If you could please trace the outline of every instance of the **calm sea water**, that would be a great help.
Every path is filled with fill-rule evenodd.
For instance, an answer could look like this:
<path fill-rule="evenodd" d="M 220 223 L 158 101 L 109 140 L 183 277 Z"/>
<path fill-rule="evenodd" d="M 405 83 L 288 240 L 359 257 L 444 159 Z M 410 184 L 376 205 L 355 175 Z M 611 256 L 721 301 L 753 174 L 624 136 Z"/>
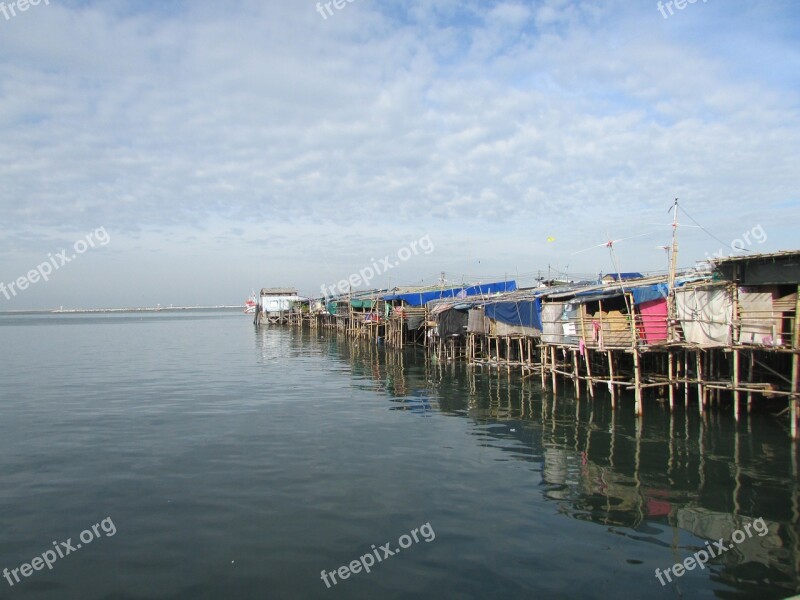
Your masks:
<path fill-rule="evenodd" d="M 643 421 L 634 420 L 629 400 L 613 412 L 605 395 L 593 402 L 541 392 L 537 380 L 429 363 L 418 352 L 399 353 L 325 333 L 253 328 L 250 318 L 234 312 L 167 314 L 0 316 L 0 475 L 0 569 L 18 569 L 59 542 L 92 540 L 16 584 L 0 578 L 1 599 L 511 598 L 781 598 L 794 594 L 800 584 L 800 550 L 797 458 L 782 420 L 758 412 L 736 425 L 727 414 L 712 413 L 704 422 L 693 410 L 671 413 L 651 402 Z M 662 587 L 654 575 L 723 537 L 727 547 L 734 532 L 749 524 L 752 535 L 717 558 Z M 328 588 L 320 577 L 388 543 L 393 552 L 403 536 L 425 524 L 432 535 L 403 538 L 404 549 Z M 756 533 L 752 519 L 763 519 L 763 536 Z"/>

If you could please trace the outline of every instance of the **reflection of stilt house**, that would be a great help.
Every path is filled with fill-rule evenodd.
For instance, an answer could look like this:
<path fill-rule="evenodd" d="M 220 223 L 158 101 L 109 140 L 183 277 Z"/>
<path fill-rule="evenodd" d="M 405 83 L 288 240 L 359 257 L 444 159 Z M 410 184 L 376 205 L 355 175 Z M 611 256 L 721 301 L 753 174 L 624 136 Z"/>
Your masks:
<path fill-rule="evenodd" d="M 465 408 L 476 429 L 469 431 L 483 448 L 493 448 L 505 453 L 508 461 L 542 481 L 531 489 L 556 506 L 553 513 L 610 527 L 620 535 L 633 535 L 644 543 L 668 544 L 677 562 L 707 542 L 723 539 L 730 549 L 708 565 L 715 579 L 743 592 L 763 593 L 763 587 L 752 588 L 750 581 L 770 581 L 792 593 L 800 583 L 800 539 L 796 525 L 800 519 L 800 489 L 797 484 L 796 445 L 773 433 L 778 427 L 761 428 L 769 421 L 756 419 L 746 427 L 732 427 L 722 415 L 701 415 L 693 411 L 653 411 L 642 420 L 629 413 L 611 410 L 607 403 L 563 402 L 563 397 L 545 393 L 531 380 L 487 376 L 487 369 L 461 369 L 454 364 L 431 360 L 431 354 L 414 360 L 413 370 L 403 364 L 409 353 L 384 351 L 376 344 L 349 336 L 332 344 L 337 356 L 350 364 L 351 373 L 361 383 L 386 395 L 389 410 L 424 416 L 433 408 L 444 414 L 463 415 Z M 487 326 L 498 319 L 524 320 L 536 312 L 515 314 L 515 306 L 528 307 L 533 289 L 491 298 L 494 308 L 488 309 Z M 742 542 L 736 540 L 737 530 L 751 532 Z M 531 332 L 500 328 L 501 332 L 513 335 Z M 756 516 L 764 520 L 758 529 L 754 524 Z"/>

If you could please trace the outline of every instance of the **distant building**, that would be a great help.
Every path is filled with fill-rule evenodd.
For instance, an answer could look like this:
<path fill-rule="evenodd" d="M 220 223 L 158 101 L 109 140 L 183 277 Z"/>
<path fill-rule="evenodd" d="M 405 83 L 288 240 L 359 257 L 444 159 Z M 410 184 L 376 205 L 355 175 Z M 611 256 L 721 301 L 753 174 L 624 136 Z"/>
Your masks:
<path fill-rule="evenodd" d="M 270 317 L 280 316 L 293 310 L 298 302 L 306 299 L 297 296 L 297 290 L 293 288 L 263 288 L 260 293 L 260 312 Z"/>

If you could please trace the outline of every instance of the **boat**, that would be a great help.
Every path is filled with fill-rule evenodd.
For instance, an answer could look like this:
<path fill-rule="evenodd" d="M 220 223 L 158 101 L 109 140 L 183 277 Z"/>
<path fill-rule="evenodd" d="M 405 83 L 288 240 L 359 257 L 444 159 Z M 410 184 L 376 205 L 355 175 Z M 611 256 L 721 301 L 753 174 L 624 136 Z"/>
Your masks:
<path fill-rule="evenodd" d="M 252 291 L 250 297 L 245 301 L 244 310 L 244 314 L 255 314 L 258 303 L 257 298 L 255 291 Z"/>

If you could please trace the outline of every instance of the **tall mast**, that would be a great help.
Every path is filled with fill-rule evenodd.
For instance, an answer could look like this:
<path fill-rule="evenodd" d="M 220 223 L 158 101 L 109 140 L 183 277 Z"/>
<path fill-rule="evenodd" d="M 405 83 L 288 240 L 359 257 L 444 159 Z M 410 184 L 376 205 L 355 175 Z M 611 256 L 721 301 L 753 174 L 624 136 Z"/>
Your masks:
<path fill-rule="evenodd" d="M 678 198 L 676 198 L 671 209 L 673 212 L 672 235 L 672 243 L 670 255 L 670 266 L 668 278 L 668 309 L 669 321 L 670 341 L 676 341 L 676 332 L 675 327 L 677 320 L 677 316 L 675 296 L 675 283 L 677 266 L 678 246 L 677 236 L 678 222 Z"/>

